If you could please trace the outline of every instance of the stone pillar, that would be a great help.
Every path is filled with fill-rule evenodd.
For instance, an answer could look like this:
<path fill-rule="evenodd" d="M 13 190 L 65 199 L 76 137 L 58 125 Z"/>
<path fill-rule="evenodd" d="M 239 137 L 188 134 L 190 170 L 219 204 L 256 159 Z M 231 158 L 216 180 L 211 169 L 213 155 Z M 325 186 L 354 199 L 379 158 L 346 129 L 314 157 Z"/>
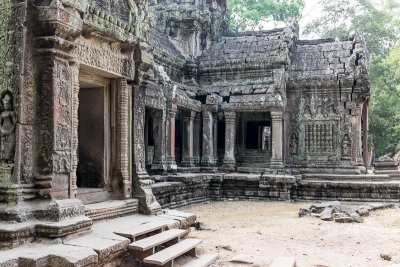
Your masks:
<path fill-rule="evenodd" d="M 116 149 L 116 176 L 118 180 L 118 184 L 122 185 L 121 189 L 123 198 L 127 199 L 132 197 L 132 184 L 129 169 L 129 111 L 130 101 L 129 94 L 130 96 L 129 90 L 131 90 L 131 86 L 128 85 L 126 79 L 119 79 L 115 81 L 115 87 L 117 91 L 116 96 Z M 144 148 L 142 153 L 144 154 Z"/>
<path fill-rule="evenodd" d="M 76 92 L 78 88 L 77 73 L 79 66 L 74 62 L 73 53 L 74 46 L 70 45 L 80 34 L 79 23 L 75 23 L 81 18 L 74 16 L 78 12 L 64 10 L 63 6 L 50 1 L 36 7 L 37 16 L 33 18 L 35 22 L 27 24 L 34 24 L 36 29 L 46 29 L 46 31 L 35 31 L 35 36 L 31 42 L 35 44 L 34 49 L 31 53 L 35 55 L 33 62 L 26 62 L 35 65 L 34 81 L 36 102 L 36 124 L 35 133 L 37 142 L 35 144 L 36 149 L 34 159 L 35 186 L 37 190 L 37 196 L 46 199 L 54 198 L 63 199 L 76 196 L 75 178 L 75 174 L 70 174 L 73 170 L 75 148 L 73 144 L 74 140 L 73 136 L 77 126 L 77 121 L 74 117 L 77 111 Z M 62 19 L 60 14 L 68 14 L 68 20 Z"/>
<path fill-rule="evenodd" d="M 202 150 L 201 165 L 205 166 L 209 166 L 213 164 L 214 160 L 213 149 L 213 118 L 212 113 L 211 111 L 203 110 L 203 123 Z"/>
<path fill-rule="evenodd" d="M 177 167 L 175 159 L 175 119 L 177 110 L 177 106 L 175 104 L 171 104 L 171 105 L 168 110 L 167 131 L 167 154 L 168 170 L 171 171 L 176 171 Z"/>
<path fill-rule="evenodd" d="M 201 146 L 200 138 L 201 124 L 200 126 L 201 120 L 201 113 L 198 112 L 197 111 L 194 119 L 193 132 L 193 161 L 195 166 L 198 166 L 200 163 L 200 153 L 201 149 L 200 144 Z"/>
<path fill-rule="evenodd" d="M 354 159 L 357 164 L 358 165 L 361 172 L 365 172 L 366 170 L 364 164 L 363 154 L 362 131 L 363 131 L 362 126 L 362 120 L 363 104 L 365 103 L 357 103 L 357 105 L 355 109 L 352 114 L 354 117 L 354 122 L 353 129 L 355 137 L 354 140 L 355 140 L 354 145 L 354 152 L 353 150 Z"/>
<path fill-rule="evenodd" d="M 165 147 L 164 140 L 165 140 L 163 135 L 165 131 L 165 127 L 166 113 L 164 110 L 159 110 L 155 112 L 154 111 L 153 119 L 153 123 L 154 145 L 154 153 L 153 162 L 151 168 L 153 170 L 159 172 L 163 172 L 167 170 L 166 160 L 165 155 Z"/>
<path fill-rule="evenodd" d="M 282 144 L 283 140 L 282 115 L 282 111 L 271 111 L 272 129 L 272 153 L 271 166 L 274 167 L 283 167 L 283 163 Z"/>
<path fill-rule="evenodd" d="M 368 141 L 368 132 L 369 128 L 368 123 L 368 109 L 369 109 L 368 105 L 369 105 L 367 101 L 363 106 L 362 116 L 363 120 L 363 127 L 362 132 L 363 130 L 363 155 L 364 165 L 367 169 L 368 168 L 369 160 Z"/>
<path fill-rule="evenodd" d="M 78 115 L 79 103 L 79 93 L 80 89 L 79 78 L 79 63 L 75 63 L 73 66 L 73 77 L 72 75 L 73 83 L 73 98 L 72 121 L 73 125 L 72 140 L 72 159 L 70 179 L 70 198 L 77 198 L 77 175 L 76 175 L 78 164 L 78 155 L 77 157 L 78 149 L 78 143 L 79 145 L 78 136 L 78 131 L 79 119 Z"/>
<path fill-rule="evenodd" d="M 214 165 L 218 164 L 218 149 L 217 145 L 218 133 L 218 124 L 217 115 L 215 112 L 213 115 L 213 163 Z"/>
<path fill-rule="evenodd" d="M 133 103 L 132 107 L 133 119 L 132 123 L 133 133 L 133 147 L 132 151 L 133 157 L 133 165 L 134 187 L 135 188 L 134 197 L 139 198 L 139 209 L 141 213 L 150 214 L 160 213 L 161 207 L 153 195 L 151 187 L 153 182 L 148 175 L 145 168 L 144 128 L 145 112 L 145 84 L 135 85 L 133 92 Z"/>
<path fill-rule="evenodd" d="M 234 170 L 236 161 L 235 160 L 235 143 L 236 137 L 235 139 L 236 127 L 236 113 L 234 112 L 225 112 L 225 121 L 226 125 L 225 132 L 225 149 L 223 163 L 224 167 L 231 170 Z"/>
<path fill-rule="evenodd" d="M 194 166 L 193 153 L 193 132 L 194 120 L 196 113 L 195 111 L 190 111 L 188 112 L 184 112 L 183 115 L 183 136 L 182 157 L 182 161 L 181 165 L 185 167 L 192 167 Z"/>

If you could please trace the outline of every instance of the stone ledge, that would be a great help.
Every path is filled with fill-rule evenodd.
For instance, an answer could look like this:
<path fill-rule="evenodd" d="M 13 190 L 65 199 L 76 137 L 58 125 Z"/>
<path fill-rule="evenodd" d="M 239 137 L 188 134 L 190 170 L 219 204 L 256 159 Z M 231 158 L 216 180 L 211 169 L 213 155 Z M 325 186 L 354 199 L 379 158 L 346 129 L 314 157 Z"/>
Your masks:
<path fill-rule="evenodd" d="M 0 266 L 11 266 L 15 267 L 22 266 L 85 266 L 97 265 L 98 259 L 97 253 L 91 249 L 77 247 L 58 244 L 38 244 L 30 244 L 26 246 L 2 252 L 2 256 L 0 259 Z"/>
<path fill-rule="evenodd" d="M 195 174 L 191 173 L 186 175 L 181 174 L 167 177 L 166 182 L 153 184 L 153 192 L 161 206 L 164 208 L 178 208 L 189 205 L 203 203 L 207 201 L 242 200 L 252 200 L 256 201 L 271 200 L 313 200 L 317 199 L 359 201 L 399 201 L 400 197 L 400 181 L 388 175 L 354 175 L 310 174 L 304 175 L 305 179 L 302 179 L 300 175 L 296 176 L 280 174 L 245 174 L 241 173 L 223 174 Z"/>
<path fill-rule="evenodd" d="M 90 230 L 93 224 L 93 220 L 88 217 L 84 216 L 80 216 L 75 218 L 58 222 L 40 223 L 36 225 L 36 236 L 40 237 L 57 238 L 67 236 L 67 235 Z"/>
<path fill-rule="evenodd" d="M 138 199 L 130 199 L 128 200 L 116 200 L 104 202 L 99 203 L 89 204 L 85 206 L 85 215 L 89 217 L 94 221 L 106 219 L 109 219 L 136 213 L 138 212 Z"/>

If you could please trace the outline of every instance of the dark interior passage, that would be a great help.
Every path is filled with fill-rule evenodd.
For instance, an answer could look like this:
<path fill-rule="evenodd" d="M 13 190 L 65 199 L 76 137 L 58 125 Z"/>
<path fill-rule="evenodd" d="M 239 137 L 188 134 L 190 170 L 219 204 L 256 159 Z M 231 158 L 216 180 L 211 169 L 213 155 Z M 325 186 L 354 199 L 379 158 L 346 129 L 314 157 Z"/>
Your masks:
<path fill-rule="evenodd" d="M 183 129 L 182 114 L 181 110 L 178 109 L 176 114 L 175 121 L 175 159 L 177 164 L 180 164 L 182 159 L 183 136 Z"/>
<path fill-rule="evenodd" d="M 225 131 L 226 125 L 225 121 L 220 120 L 218 121 L 217 132 L 217 149 L 225 149 Z"/>
<path fill-rule="evenodd" d="M 78 187 L 92 188 L 103 187 L 104 151 L 105 128 L 104 107 L 104 87 L 99 88 L 81 88 L 79 95 L 79 108 L 78 115 L 79 119 L 78 132 L 78 138 L 79 142 L 78 149 L 78 158 L 77 181 Z"/>
<path fill-rule="evenodd" d="M 262 127 L 269 127 L 270 125 L 270 121 L 248 121 L 250 122 L 247 122 L 246 132 L 247 130 L 246 139 L 246 148 L 249 149 L 260 149 L 260 142 L 262 131 L 261 132 Z"/>

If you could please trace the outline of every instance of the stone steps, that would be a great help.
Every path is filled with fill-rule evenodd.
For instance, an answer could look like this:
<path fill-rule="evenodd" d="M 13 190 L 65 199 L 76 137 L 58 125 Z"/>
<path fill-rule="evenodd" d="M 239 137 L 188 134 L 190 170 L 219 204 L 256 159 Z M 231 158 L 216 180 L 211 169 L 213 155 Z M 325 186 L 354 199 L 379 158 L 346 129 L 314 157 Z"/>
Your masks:
<path fill-rule="evenodd" d="M 94 221 L 102 220 L 105 219 L 109 219 L 128 215 L 133 214 L 138 212 L 138 199 L 130 199 L 128 200 L 113 200 L 105 202 L 91 204 L 85 205 L 85 215 L 92 219 Z"/>
<path fill-rule="evenodd" d="M 185 230 L 177 229 L 171 229 L 149 237 L 131 243 L 128 247 L 129 252 L 136 258 L 141 261 L 145 258 L 154 254 L 157 246 L 163 245 L 167 243 L 178 243 L 180 239 L 186 232 Z"/>
<path fill-rule="evenodd" d="M 400 181 L 400 178 L 398 179 L 391 177 L 388 175 L 367 174 L 363 175 L 357 175 L 331 174 L 306 174 L 302 175 L 302 180 L 305 181 L 333 181 L 354 182 L 381 182 L 396 181 L 396 180 Z"/>
<path fill-rule="evenodd" d="M 86 204 L 90 204 L 102 202 L 106 202 L 106 201 L 110 200 L 110 194 L 107 189 L 103 188 L 78 188 L 78 192 L 77 197 L 79 199 L 86 205 Z"/>
<path fill-rule="evenodd" d="M 164 221 L 155 221 L 157 222 L 152 222 L 146 223 L 136 226 L 132 226 L 131 228 L 127 229 L 114 231 L 114 233 L 124 237 L 126 237 L 132 240 L 133 241 L 139 240 L 145 238 L 149 235 L 157 233 L 162 232 L 166 229 L 167 225 Z"/>
<path fill-rule="evenodd" d="M 204 267 L 208 266 L 212 263 L 218 258 L 218 254 L 205 254 L 198 257 L 198 258 L 191 261 L 184 265 L 182 266 L 185 267 Z"/>
<path fill-rule="evenodd" d="M 144 258 L 143 263 L 150 264 L 156 266 L 173 266 L 173 261 L 178 257 L 184 254 L 188 253 L 196 258 L 196 249 L 198 245 L 202 243 L 202 240 L 196 239 L 191 239 L 187 238 L 180 242 L 150 256 Z"/>

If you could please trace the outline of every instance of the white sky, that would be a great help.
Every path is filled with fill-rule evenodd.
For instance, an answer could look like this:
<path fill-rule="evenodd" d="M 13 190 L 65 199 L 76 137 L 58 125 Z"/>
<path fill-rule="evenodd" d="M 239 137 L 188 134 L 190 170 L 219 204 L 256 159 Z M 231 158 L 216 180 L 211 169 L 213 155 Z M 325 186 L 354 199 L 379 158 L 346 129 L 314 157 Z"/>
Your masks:
<path fill-rule="evenodd" d="M 319 16 L 322 10 L 321 6 L 319 5 L 318 0 L 305 0 L 305 7 L 302 13 L 302 17 L 299 22 L 301 39 L 302 37 L 303 39 L 302 33 L 306 25 Z M 319 36 L 312 36 L 316 38 Z"/>
<path fill-rule="evenodd" d="M 306 38 L 302 35 L 302 33 L 306 25 L 312 21 L 314 19 L 318 17 L 321 12 L 322 9 L 318 2 L 320 2 L 317 0 L 305 0 L 305 7 L 302 13 L 302 17 L 299 21 L 300 31 L 300 36 L 301 40 Z M 275 27 L 274 23 L 272 22 L 270 23 L 263 24 L 263 26 L 265 30 L 272 29 Z M 280 23 L 276 26 L 280 27 L 284 27 L 285 23 Z M 318 38 L 318 36 L 311 36 L 307 38 L 310 39 Z"/>

